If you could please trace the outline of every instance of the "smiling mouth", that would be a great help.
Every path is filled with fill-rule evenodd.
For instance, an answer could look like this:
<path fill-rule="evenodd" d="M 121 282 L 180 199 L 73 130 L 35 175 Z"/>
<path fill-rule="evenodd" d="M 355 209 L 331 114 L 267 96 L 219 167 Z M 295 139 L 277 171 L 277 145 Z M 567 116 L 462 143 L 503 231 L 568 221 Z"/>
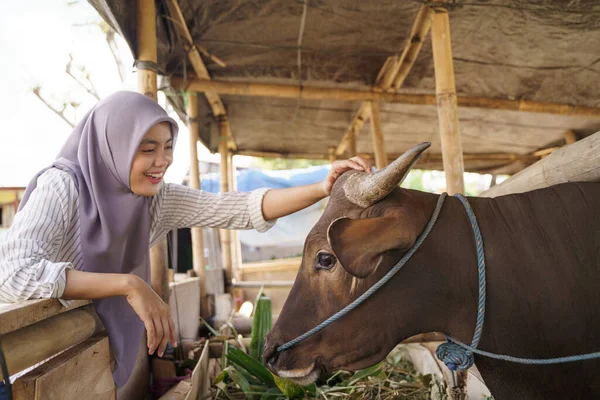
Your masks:
<path fill-rule="evenodd" d="M 319 378 L 320 373 L 316 366 L 314 362 L 312 365 L 306 368 L 302 369 L 286 370 L 280 371 L 276 371 L 276 374 L 280 377 L 291 380 L 295 383 L 303 386 L 308 385 L 314 382 Z"/>
<path fill-rule="evenodd" d="M 152 174 L 147 174 L 149 173 L 143 175 L 151 182 L 151 183 L 156 184 L 160 183 L 164 175 L 164 173 Z"/>

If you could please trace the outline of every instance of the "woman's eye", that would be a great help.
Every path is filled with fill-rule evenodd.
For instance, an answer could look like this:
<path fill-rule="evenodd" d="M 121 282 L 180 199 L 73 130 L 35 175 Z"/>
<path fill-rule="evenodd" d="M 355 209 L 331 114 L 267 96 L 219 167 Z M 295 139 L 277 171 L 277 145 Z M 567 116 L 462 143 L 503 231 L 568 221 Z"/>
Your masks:
<path fill-rule="evenodd" d="M 322 252 L 317 255 L 317 257 L 315 265 L 315 269 L 320 270 L 328 270 L 332 268 L 335 264 L 337 260 L 335 256 L 334 255 L 329 253 Z"/>
<path fill-rule="evenodd" d="M 153 149 L 141 149 L 141 152 L 146 153 L 151 153 L 155 150 Z"/>

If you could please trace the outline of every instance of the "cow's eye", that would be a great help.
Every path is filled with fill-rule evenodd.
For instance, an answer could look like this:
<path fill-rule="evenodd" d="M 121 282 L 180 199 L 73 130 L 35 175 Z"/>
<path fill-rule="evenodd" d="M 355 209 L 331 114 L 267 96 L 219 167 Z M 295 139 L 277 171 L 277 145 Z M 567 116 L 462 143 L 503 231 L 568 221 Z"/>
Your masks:
<path fill-rule="evenodd" d="M 328 270 L 332 268 L 335 264 L 337 260 L 335 256 L 332 254 L 324 252 L 319 252 L 321 253 L 318 253 L 315 265 L 315 269 L 320 270 Z"/>

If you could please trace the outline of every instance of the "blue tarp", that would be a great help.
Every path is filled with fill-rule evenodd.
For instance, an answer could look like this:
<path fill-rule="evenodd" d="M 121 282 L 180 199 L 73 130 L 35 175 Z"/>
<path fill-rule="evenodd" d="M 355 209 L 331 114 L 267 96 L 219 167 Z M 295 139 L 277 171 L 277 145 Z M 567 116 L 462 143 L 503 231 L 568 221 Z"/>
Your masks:
<path fill-rule="evenodd" d="M 260 233 L 254 230 L 240 231 L 239 237 L 241 242 L 249 246 L 259 247 L 266 246 L 301 246 L 309 231 L 316 223 L 322 214 L 323 204 L 320 202 L 308 208 L 286 217 L 280 218 L 275 226 L 266 233 Z M 237 171 L 237 187 L 238 191 L 246 192 L 265 187 L 274 189 L 300 186 L 320 182 L 325 179 L 330 169 L 329 165 L 299 169 L 270 171 L 251 169 Z M 220 190 L 218 174 L 208 174 L 202 176 L 201 188 L 205 191 L 216 193 Z"/>

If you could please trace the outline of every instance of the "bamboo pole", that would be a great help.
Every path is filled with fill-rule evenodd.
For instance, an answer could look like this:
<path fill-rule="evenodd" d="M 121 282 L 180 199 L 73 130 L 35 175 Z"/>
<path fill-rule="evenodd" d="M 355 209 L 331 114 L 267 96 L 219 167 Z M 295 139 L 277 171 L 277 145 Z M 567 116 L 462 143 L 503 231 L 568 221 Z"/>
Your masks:
<path fill-rule="evenodd" d="M 433 9 L 433 20 L 431 28 L 436 90 L 438 117 L 439 121 L 443 161 L 447 190 L 450 195 L 457 193 L 464 193 L 464 164 L 461 139 L 458 120 L 458 112 L 452 54 L 449 18 L 447 10 L 443 8 Z M 467 389 L 468 371 L 457 371 L 455 385 L 450 391 L 450 397 L 455 400 L 467 400 Z"/>
<path fill-rule="evenodd" d="M 428 6 L 422 5 L 418 13 L 414 23 L 407 43 L 399 60 L 397 69 L 393 75 L 393 84 L 395 91 L 401 87 L 412 68 L 420 51 L 431 26 L 433 17 L 433 10 Z M 388 79 L 381 84 L 384 89 L 388 89 L 391 85 Z"/>
<path fill-rule="evenodd" d="M 330 164 L 333 164 L 336 160 L 335 147 L 330 147 L 328 150 L 328 155 Z"/>
<path fill-rule="evenodd" d="M 567 130 L 564 135 L 565 139 L 565 143 L 568 145 L 575 143 L 578 139 L 576 134 L 571 130 Z"/>
<path fill-rule="evenodd" d="M 149 63 L 156 65 L 157 61 L 156 19 L 156 15 L 155 4 L 153 0 L 137 0 L 137 45 L 138 51 L 137 60 Z M 140 93 L 157 101 L 157 83 L 155 70 L 137 67 L 138 81 L 138 89 Z"/>
<path fill-rule="evenodd" d="M 489 197 L 496 197 L 502 195 L 525 192 L 567 182 L 600 182 L 600 132 L 559 149 L 536 163 L 514 175 L 505 181 L 483 192 L 480 196 Z"/>
<path fill-rule="evenodd" d="M 517 162 L 534 163 L 541 158 L 531 154 L 524 155 L 513 153 L 463 153 L 463 159 L 466 161 L 490 161 L 499 162 Z M 253 150 L 250 149 L 237 151 L 236 154 L 248 156 L 270 158 L 302 159 L 325 160 L 327 159 L 335 161 L 336 158 L 329 158 L 329 154 L 314 153 L 283 153 Z M 422 164 L 442 161 L 442 154 L 426 153 L 419 159 L 418 163 Z M 369 153 L 357 152 L 358 155 L 364 158 L 371 158 L 374 156 Z M 395 159 L 403 153 L 388 153 L 388 159 Z M 333 151 L 337 154 L 337 151 Z"/>
<path fill-rule="evenodd" d="M 357 136 L 358 132 L 353 129 L 348 136 L 348 146 L 347 151 L 349 159 L 350 158 L 355 157 L 357 154 Z"/>
<path fill-rule="evenodd" d="M 424 95 L 383 92 L 376 88 L 360 89 L 334 88 L 316 87 L 280 84 L 271 84 L 252 82 L 238 82 L 207 80 L 198 79 L 188 80 L 186 86 L 182 79 L 173 77 L 171 81 L 175 87 L 193 91 L 202 92 L 210 91 L 222 94 L 248 96 L 303 99 L 312 100 L 379 101 L 400 104 L 427 105 L 437 105 L 437 98 L 433 95 Z M 457 97 L 458 106 L 464 107 L 552 114 L 570 116 L 577 116 L 600 117 L 600 107 L 575 106 L 565 104 L 549 103 L 520 100 L 499 99 L 478 97 Z"/>
<path fill-rule="evenodd" d="M 137 0 L 137 23 L 138 60 L 146 63 L 149 65 L 156 65 L 157 61 L 156 20 L 156 13 L 154 0 Z M 151 286 L 162 299 L 167 303 L 169 295 L 167 270 L 168 268 L 168 249 L 166 237 L 159 240 L 150 250 L 151 278 Z M 138 67 L 138 91 L 143 94 L 157 101 L 157 83 L 156 70 L 146 67 Z"/>
<path fill-rule="evenodd" d="M 200 181 L 199 162 L 197 148 L 199 136 L 198 107 L 198 97 L 196 93 L 187 93 L 187 109 L 189 136 L 190 158 L 189 187 L 199 190 L 201 188 Z M 195 275 L 199 277 L 200 293 L 200 315 L 203 317 L 209 317 L 209 308 L 206 273 L 206 266 L 204 256 L 204 249 L 202 228 L 198 227 L 191 227 L 192 252 L 193 268 Z"/>
<path fill-rule="evenodd" d="M 241 273 L 241 244 L 239 240 L 239 234 L 238 230 L 229 230 L 231 235 L 232 251 L 232 263 L 233 277 L 236 279 L 240 279 Z M 229 189 L 231 191 L 237 191 L 237 183 L 236 172 L 235 167 L 233 161 L 233 153 L 229 152 L 228 155 Z"/>
<path fill-rule="evenodd" d="M 371 126 L 372 140 L 373 144 L 375 159 L 376 166 L 378 170 L 383 169 L 388 163 L 387 156 L 385 148 L 384 138 L 381 126 L 380 115 L 379 102 L 372 102 L 370 104 L 370 108 L 371 118 L 370 116 Z"/>
<path fill-rule="evenodd" d="M 227 121 L 223 119 L 219 121 L 219 128 L 220 134 L 218 147 L 221 159 L 220 166 L 220 190 L 222 193 L 229 191 L 229 175 L 228 171 L 229 157 L 229 150 L 227 144 Z M 229 282 L 233 279 L 232 263 L 231 236 L 229 230 L 225 229 L 220 229 L 221 246 L 221 250 L 223 267 L 225 271 L 226 281 Z"/>
<path fill-rule="evenodd" d="M 211 77 L 204 63 L 200 54 L 203 48 L 194 44 L 193 39 L 180 8 L 177 0 L 168 0 L 166 3 L 175 28 L 183 42 L 185 51 L 187 52 L 190 63 L 195 73 L 198 78 L 210 81 Z M 226 112 L 225 107 L 218 93 L 213 91 L 204 91 L 204 94 L 214 116 L 218 118 L 222 116 L 226 116 Z M 228 126 L 228 133 L 227 137 L 228 143 L 228 147 L 233 150 L 237 148 L 231 131 Z"/>
<path fill-rule="evenodd" d="M 0 340 L 6 361 L 9 376 L 24 370 L 47 359 L 68 348 L 82 342 L 102 330 L 102 325 L 89 307 L 90 306 L 66 312 L 0 336 Z M 5 379 L 0 369 L 0 380 Z"/>
<path fill-rule="evenodd" d="M 458 119 L 456 93 L 454 77 L 452 54 L 449 19 L 447 10 L 441 8 L 435 10 L 431 29 L 438 111 L 444 170 L 447 184 L 447 190 L 450 195 L 457 193 L 464 193 L 464 162 L 462 156 L 462 147 Z"/>

